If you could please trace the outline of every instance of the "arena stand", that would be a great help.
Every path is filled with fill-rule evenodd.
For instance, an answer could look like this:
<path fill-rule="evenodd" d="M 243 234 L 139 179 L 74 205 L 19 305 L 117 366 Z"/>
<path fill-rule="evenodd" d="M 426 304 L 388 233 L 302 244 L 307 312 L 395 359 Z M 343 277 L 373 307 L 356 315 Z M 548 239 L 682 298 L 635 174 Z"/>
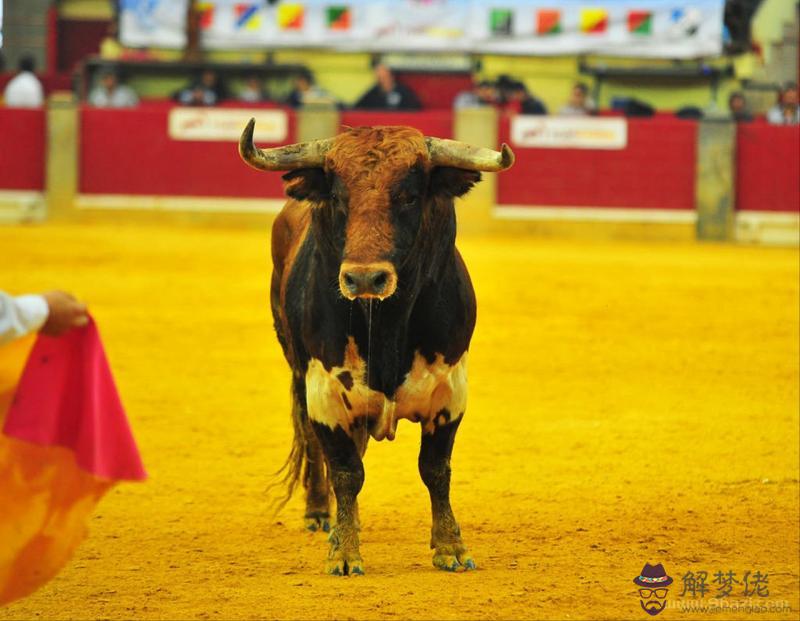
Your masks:
<path fill-rule="evenodd" d="M 516 166 L 502 175 L 490 175 L 468 196 L 458 214 L 461 229 L 477 231 L 498 230 L 510 232 L 563 230 L 564 224 L 588 223 L 587 230 L 598 231 L 598 222 L 637 227 L 625 234 L 650 236 L 659 225 L 658 237 L 694 239 L 698 212 L 699 122 L 660 115 L 647 119 L 626 119 L 627 142 L 624 148 L 613 150 L 522 147 L 510 140 L 510 118 L 492 109 L 460 110 L 437 108 L 417 112 L 337 111 L 292 110 L 273 105 L 261 105 L 286 114 L 288 131 L 283 142 L 259 143 L 267 147 L 331 135 L 342 126 L 411 124 L 426 134 L 490 146 L 509 141 L 517 156 Z M 134 109 L 111 110 L 64 103 L 46 112 L 0 109 L 0 131 L 14 150 L 3 149 L 0 158 L 0 195 L 26 205 L 14 215 L 42 213 L 43 196 L 48 196 L 50 214 L 72 216 L 105 213 L 120 218 L 123 211 L 205 212 L 222 214 L 274 214 L 284 202 L 280 174 L 260 174 L 243 165 L 237 156 L 235 140 L 174 140 L 168 130 L 170 112 L 177 108 L 171 101 L 146 101 Z M 753 242 L 770 235 L 784 243 L 796 237 L 800 195 L 796 182 L 798 163 L 798 127 L 772 127 L 760 121 L 737 127 L 729 197 L 736 197 L 736 222 L 729 235 Z M 78 163 L 71 182 L 58 172 L 63 163 L 45 148 L 48 140 L 62 149 L 72 140 Z M 51 177 L 65 187 L 63 192 L 47 187 Z M 241 104 L 229 103 L 221 107 L 235 112 Z"/>

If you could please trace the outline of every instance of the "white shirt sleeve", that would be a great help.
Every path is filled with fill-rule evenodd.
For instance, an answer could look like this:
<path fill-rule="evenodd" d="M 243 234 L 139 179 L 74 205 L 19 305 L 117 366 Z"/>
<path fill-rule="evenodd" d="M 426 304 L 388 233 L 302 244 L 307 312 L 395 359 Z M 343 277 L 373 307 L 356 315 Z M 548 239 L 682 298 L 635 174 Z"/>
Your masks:
<path fill-rule="evenodd" d="M 0 291 L 0 345 L 2 345 L 40 329 L 47 319 L 49 312 L 48 304 L 42 295 L 26 295 L 14 297 Z"/>

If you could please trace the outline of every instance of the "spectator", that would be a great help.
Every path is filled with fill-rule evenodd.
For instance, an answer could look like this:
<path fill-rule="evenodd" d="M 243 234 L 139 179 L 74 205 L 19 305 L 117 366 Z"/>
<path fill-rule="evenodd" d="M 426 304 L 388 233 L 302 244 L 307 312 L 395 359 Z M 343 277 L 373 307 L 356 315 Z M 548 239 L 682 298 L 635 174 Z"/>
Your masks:
<path fill-rule="evenodd" d="M 125 85 L 119 84 L 118 78 L 115 72 L 111 70 L 105 70 L 100 74 L 99 82 L 91 91 L 88 98 L 89 104 L 95 107 L 108 108 L 120 108 L 133 107 L 138 104 L 138 98 L 135 92 L 129 87 Z"/>
<path fill-rule="evenodd" d="M 748 109 L 746 99 L 743 93 L 739 91 L 735 91 L 729 95 L 728 106 L 732 120 L 736 122 L 750 122 L 753 120 L 753 116 Z"/>
<path fill-rule="evenodd" d="M 227 92 L 216 72 L 212 69 L 205 69 L 201 73 L 191 84 L 177 92 L 174 97 L 179 103 L 189 106 L 214 106 L 227 98 Z"/>
<path fill-rule="evenodd" d="M 501 101 L 505 107 L 507 113 L 518 114 L 541 115 L 547 115 L 547 109 L 543 102 L 530 93 L 522 82 L 514 79 L 506 75 L 502 75 L 498 80 L 498 87 L 500 91 Z"/>
<path fill-rule="evenodd" d="M 35 63 L 33 57 L 26 55 L 19 60 L 19 73 L 7 83 L 4 94 L 5 106 L 15 108 L 40 108 L 44 102 L 44 95 L 42 85 L 34 73 Z"/>
<path fill-rule="evenodd" d="M 313 75 L 308 71 L 303 71 L 295 77 L 294 87 L 287 99 L 286 103 L 293 108 L 298 108 L 311 105 L 326 106 L 335 106 L 337 103 L 334 97 L 326 91 L 315 85 Z"/>
<path fill-rule="evenodd" d="M 251 75 L 247 77 L 246 76 L 244 88 L 239 92 L 239 100 L 248 103 L 256 103 L 266 101 L 268 98 L 261 82 L 258 77 L 254 75 Z"/>
<path fill-rule="evenodd" d="M 493 105 L 499 102 L 499 95 L 498 90 L 495 84 L 488 80 L 482 80 L 473 86 L 473 90 L 460 92 L 455 98 L 453 103 L 454 109 L 473 108 Z"/>
<path fill-rule="evenodd" d="M 48 336 L 59 336 L 74 327 L 84 326 L 89 322 L 86 306 L 67 293 L 59 291 L 54 291 L 38 295 L 26 295 L 14 297 L 0 291 L 0 346 L 32 332 L 39 331 Z"/>
<path fill-rule="evenodd" d="M 587 116 L 595 113 L 596 107 L 592 99 L 589 97 L 588 88 L 586 84 L 579 82 L 573 85 L 570 97 L 568 103 L 559 110 L 559 115 L 566 116 Z"/>
<path fill-rule="evenodd" d="M 411 89 L 397 82 L 391 69 L 384 64 L 377 64 L 374 70 L 377 83 L 357 101 L 353 108 L 362 109 L 414 110 L 419 110 L 421 106 L 419 99 Z"/>
<path fill-rule="evenodd" d="M 800 108 L 798 105 L 798 85 L 790 82 L 785 84 L 779 95 L 777 104 L 768 110 L 766 117 L 767 121 L 772 124 L 785 125 L 791 125 L 800 124 Z"/>

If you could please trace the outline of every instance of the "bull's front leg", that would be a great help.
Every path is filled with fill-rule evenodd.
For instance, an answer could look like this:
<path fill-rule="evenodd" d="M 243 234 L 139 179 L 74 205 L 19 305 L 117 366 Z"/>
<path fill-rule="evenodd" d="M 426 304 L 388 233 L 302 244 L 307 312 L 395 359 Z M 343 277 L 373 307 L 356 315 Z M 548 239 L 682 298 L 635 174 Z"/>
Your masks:
<path fill-rule="evenodd" d="M 455 437 L 461 418 L 436 427 L 432 433 L 428 433 L 423 429 L 420 453 L 418 462 L 420 475 L 430 494 L 432 513 L 431 548 L 435 550 L 433 558 L 433 565 L 446 571 L 459 571 L 475 569 L 476 565 L 462 540 L 459 526 L 452 511 L 449 498 L 451 472 L 450 461 Z"/>
<path fill-rule="evenodd" d="M 357 496 L 362 487 L 364 479 L 364 469 L 358 446 L 340 425 L 332 429 L 326 424 L 314 422 L 312 424 L 328 463 L 329 475 L 337 503 L 337 519 L 329 537 L 330 547 L 325 568 L 326 573 L 333 575 L 362 575 L 364 571 L 359 548 L 359 530 Z"/>

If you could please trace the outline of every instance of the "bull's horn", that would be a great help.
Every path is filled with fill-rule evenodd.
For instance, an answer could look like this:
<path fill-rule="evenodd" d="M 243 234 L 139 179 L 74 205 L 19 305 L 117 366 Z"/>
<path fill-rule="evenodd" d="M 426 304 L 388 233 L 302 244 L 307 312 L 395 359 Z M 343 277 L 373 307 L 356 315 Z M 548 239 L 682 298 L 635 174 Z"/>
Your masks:
<path fill-rule="evenodd" d="M 446 166 L 476 171 L 497 172 L 510 168 L 514 162 L 515 158 L 511 149 L 504 143 L 499 152 L 486 148 L 476 147 L 462 142 L 445 139 L 426 137 L 427 146 L 432 164 L 440 166 Z"/>
<path fill-rule="evenodd" d="M 325 155 L 332 143 L 333 139 L 318 140 L 262 150 L 255 146 L 253 139 L 255 119 L 251 118 L 244 130 L 239 141 L 239 153 L 243 160 L 253 168 L 266 171 L 284 171 L 305 168 L 323 167 Z"/>

